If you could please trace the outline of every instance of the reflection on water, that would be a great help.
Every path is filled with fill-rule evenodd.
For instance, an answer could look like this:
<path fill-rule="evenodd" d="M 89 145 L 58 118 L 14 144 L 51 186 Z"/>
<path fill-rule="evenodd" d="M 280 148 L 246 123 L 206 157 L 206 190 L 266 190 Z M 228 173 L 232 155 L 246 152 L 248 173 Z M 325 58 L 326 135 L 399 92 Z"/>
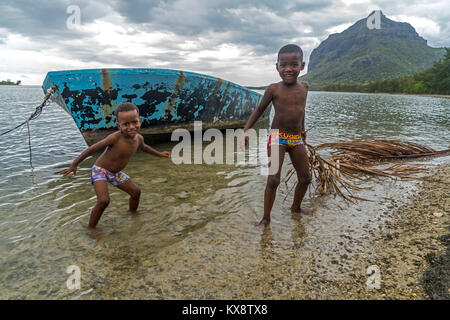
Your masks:
<path fill-rule="evenodd" d="M 40 118 L 31 122 L 34 171 L 29 167 L 26 131 L 16 132 L 0 139 L 0 252 L 2 259 L 0 266 L 1 298 L 25 298 L 110 299 L 114 298 L 165 299 L 301 298 L 309 295 L 301 290 L 301 283 L 319 275 L 326 279 L 338 279 L 343 272 L 355 272 L 341 257 L 367 252 L 367 244 L 363 242 L 369 229 L 375 229 L 384 218 L 380 212 L 386 206 L 386 199 L 407 197 L 414 182 L 372 181 L 363 195 L 375 201 L 347 207 L 341 200 L 328 197 L 306 200 L 305 204 L 316 209 L 314 217 L 291 214 L 289 210 L 293 195 L 286 193 L 292 185 L 280 186 L 272 214 L 271 226 L 262 235 L 253 226 L 262 216 L 266 177 L 261 175 L 259 166 L 211 165 L 176 165 L 169 161 L 138 152 L 124 171 L 142 188 L 141 203 L 137 214 L 128 214 L 128 196 L 110 185 L 111 203 L 104 213 L 94 234 L 88 235 L 87 222 L 96 198 L 89 181 L 89 171 L 96 157 L 84 160 L 75 177 L 60 178 L 56 173 L 69 166 L 71 162 L 86 146 L 72 119 L 54 104 L 45 109 Z M 311 144 L 343 140 L 388 138 L 415 141 L 440 150 L 448 146 L 450 100 L 424 97 L 311 92 L 308 97 L 306 125 L 311 128 L 308 137 Z M 44 96 L 38 87 L 6 87 L 0 87 L 0 125 L 6 130 L 27 117 Z M 68 290 L 65 283 L 70 275 L 65 272 L 69 265 L 77 265 L 81 271 L 81 290 Z M 448 161 L 449 157 L 415 161 L 421 165 L 429 166 Z M 171 150 L 175 143 L 155 146 L 160 150 Z M 287 156 L 282 176 L 290 164 Z M 337 259 L 344 262 L 337 265 L 333 262 Z M 261 139 L 261 149 L 266 146 Z"/>

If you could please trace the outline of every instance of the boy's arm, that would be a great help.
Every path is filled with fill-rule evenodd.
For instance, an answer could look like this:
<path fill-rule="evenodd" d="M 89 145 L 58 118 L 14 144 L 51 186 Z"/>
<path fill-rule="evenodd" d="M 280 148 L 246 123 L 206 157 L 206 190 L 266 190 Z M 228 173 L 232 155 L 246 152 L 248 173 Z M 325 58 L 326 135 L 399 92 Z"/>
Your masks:
<path fill-rule="evenodd" d="M 273 84 L 267 88 L 261 101 L 257 108 L 254 110 L 247 122 L 243 130 L 245 132 L 244 133 L 241 140 L 241 148 L 244 152 L 245 150 L 245 146 L 247 145 L 248 141 L 248 136 L 246 135 L 246 131 L 252 127 L 257 121 L 264 112 L 272 100 L 273 98 Z"/>
<path fill-rule="evenodd" d="M 140 149 L 145 152 L 159 157 L 165 157 L 170 158 L 170 152 L 166 151 L 162 152 L 160 152 L 153 148 L 148 145 L 147 146 L 144 142 L 144 140 L 142 136 L 141 139 Z"/>
<path fill-rule="evenodd" d="M 306 101 L 305 103 L 305 112 L 303 116 L 302 123 L 302 129 L 301 136 L 304 142 L 306 142 L 306 130 L 305 126 L 306 110 Z M 303 82 L 304 86 L 306 90 L 306 97 L 307 97 L 309 86 L 310 85 L 306 82 Z"/>
<path fill-rule="evenodd" d="M 76 175 L 77 167 L 85 158 L 91 155 L 101 151 L 105 149 L 108 146 L 117 142 L 119 136 L 115 134 L 110 134 L 109 136 L 87 148 L 73 161 L 69 169 L 64 170 L 58 173 L 63 176 L 63 177 L 68 175 L 72 171 L 74 176 Z"/>
<path fill-rule="evenodd" d="M 272 100 L 273 98 L 273 84 L 267 88 L 261 101 L 257 108 L 254 110 L 247 122 L 244 128 L 244 132 L 251 128 L 256 122 L 259 118 L 264 112 Z"/>

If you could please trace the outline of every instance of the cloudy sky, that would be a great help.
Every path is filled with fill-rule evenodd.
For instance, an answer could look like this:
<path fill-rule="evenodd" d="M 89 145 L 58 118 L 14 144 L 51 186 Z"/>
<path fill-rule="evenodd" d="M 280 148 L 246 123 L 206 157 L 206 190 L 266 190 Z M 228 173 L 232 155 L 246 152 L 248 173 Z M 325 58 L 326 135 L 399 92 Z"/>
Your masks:
<path fill-rule="evenodd" d="M 41 85 L 47 71 L 73 69 L 115 67 L 167 68 L 204 73 L 244 85 L 265 85 L 279 80 L 274 66 L 277 52 L 283 44 L 296 43 L 303 48 L 307 64 L 312 50 L 332 33 L 341 32 L 376 9 L 380 9 L 391 20 L 409 22 L 432 47 L 450 46 L 450 4 L 448 0 L 425 1 L 421 0 L 380 1 L 360 0 L 288 0 L 137 0 L 133 1 L 119 0 L 102 1 L 98 0 L 0 0 L 0 80 L 21 80 L 23 84 Z"/>

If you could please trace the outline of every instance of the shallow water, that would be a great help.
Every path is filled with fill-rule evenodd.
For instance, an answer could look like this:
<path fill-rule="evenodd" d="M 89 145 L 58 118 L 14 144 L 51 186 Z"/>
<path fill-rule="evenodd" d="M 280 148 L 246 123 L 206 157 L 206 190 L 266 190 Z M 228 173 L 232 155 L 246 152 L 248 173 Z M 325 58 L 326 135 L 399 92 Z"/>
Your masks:
<path fill-rule="evenodd" d="M 348 273 L 365 273 L 344 262 L 350 255 L 370 255 L 370 244 L 364 241 L 369 230 L 376 230 L 385 217 L 382 212 L 389 204 L 388 199 L 406 201 L 417 182 L 397 182 L 390 180 L 371 180 L 361 195 L 374 201 L 347 206 L 343 201 L 331 197 L 305 198 L 305 204 L 316 209 L 314 216 L 292 215 L 289 209 L 292 196 L 288 191 L 292 185 L 280 185 L 272 213 L 271 227 L 262 234 L 253 227 L 262 216 L 265 181 L 260 165 L 176 165 L 167 160 L 137 152 L 124 171 L 142 188 L 139 214 L 127 214 L 128 198 L 123 192 L 110 186 L 111 203 L 102 216 L 95 234 L 88 234 L 87 224 L 95 199 L 88 173 L 96 157 L 84 160 L 75 177 L 62 178 L 55 173 L 68 167 L 72 160 L 87 147 L 72 119 L 54 103 L 45 108 L 41 116 L 30 123 L 34 169 L 30 169 L 27 129 L 0 137 L 0 298 L 51 299 L 158 299 L 309 298 L 312 293 L 302 292 L 302 283 L 314 277 L 321 277 L 325 282 L 338 280 Z M 306 125 L 310 129 L 308 139 L 311 144 L 359 139 L 397 139 L 416 142 L 438 149 L 448 148 L 450 132 L 449 120 L 450 99 L 389 95 L 309 92 Z M 0 133 L 25 120 L 44 97 L 40 87 L 0 86 Z M 78 266 L 81 273 L 81 289 L 69 290 L 67 267 Z M 408 162 L 428 167 L 450 161 L 449 156 Z M 171 150 L 176 143 L 155 146 L 159 150 Z M 290 165 L 290 160 L 286 157 L 282 177 Z M 263 138 L 259 147 L 265 148 Z"/>

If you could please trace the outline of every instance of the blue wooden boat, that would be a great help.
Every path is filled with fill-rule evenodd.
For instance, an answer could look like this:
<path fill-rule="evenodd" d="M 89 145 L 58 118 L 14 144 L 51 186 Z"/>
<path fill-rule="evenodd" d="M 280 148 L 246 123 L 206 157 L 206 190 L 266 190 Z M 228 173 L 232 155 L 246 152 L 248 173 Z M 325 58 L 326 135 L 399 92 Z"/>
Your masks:
<path fill-rule="evenodd" d="M 102 139 L 109 134 L 117 130 L 114 113 L 116 107 L 122 102 L 128 101 L 137 105 L 140 111 L 140 115 L 143 121 L 140 132 L 148 143 L 153 143 L 170 140 L 171 132 L 177 128 L 185 128 L 193 132 L 193 121 L 202 121 L 203 129 L 214 128 L 222 129 L 243 127 L 245 123 L 262 98 L 260 94 L 231 82 L 210 76 L 196 73 L 165 69 L 87 69 L 49 72 L 44 80 L 43 87 L 44 91 L 56 85 L 57 89 L 54 95 L 56 103 L 72 116 L 87 144 L 90 145 Z M 262 117 L 268 119 L 269 109 Z"/>

